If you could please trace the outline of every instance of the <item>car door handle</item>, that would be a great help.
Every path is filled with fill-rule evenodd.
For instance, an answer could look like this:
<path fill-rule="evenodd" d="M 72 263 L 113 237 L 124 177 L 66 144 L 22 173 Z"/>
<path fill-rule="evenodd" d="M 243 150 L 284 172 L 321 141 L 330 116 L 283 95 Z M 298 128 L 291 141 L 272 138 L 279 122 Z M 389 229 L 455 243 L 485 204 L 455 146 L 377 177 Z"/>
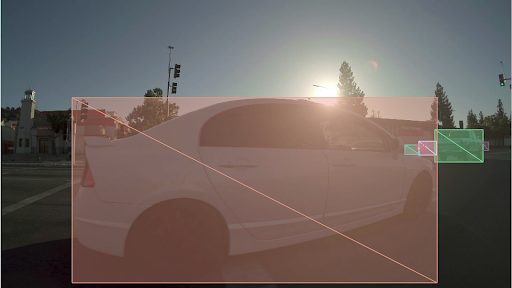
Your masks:
<path fill-rule="evenodd" d="M 356 164 L 351 162 L 343 161 L 341 162 L 334 162 L 332 165 L 332 166 L 337 167 L 347 167 L 356 166 Z"/>
<path fill-rule="evenodd" d="M 253 163 L 245 163 L 229 162 L 225 161 L 227 162 L 222 162 L 218 164 L 219 167 L 226 168 L 253 168 L 258 167 L 258 165 Z"/>

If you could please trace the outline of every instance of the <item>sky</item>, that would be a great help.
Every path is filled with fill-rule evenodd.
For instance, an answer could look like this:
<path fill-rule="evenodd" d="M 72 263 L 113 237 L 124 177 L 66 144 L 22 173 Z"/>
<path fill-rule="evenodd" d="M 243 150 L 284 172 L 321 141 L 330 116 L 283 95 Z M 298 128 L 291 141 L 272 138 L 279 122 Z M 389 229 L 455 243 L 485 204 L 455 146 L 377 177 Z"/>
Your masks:
<path fill-rule="evenodd" d="M 169 46 L 173 46 L 172 64 L 182 64 L 180 78 L 170 80 L 178 83 L 177 97 L 309 97 L 328 96 L 329 90 L 313 87 L 316 83 L 335 90 L 341 63 L 346 60 L 352 68 L 356 82 L 368 97 L 434 97 L 436 82 L 442 84 L 454 109 L 454 121 L 465 120 L 469 110 L 486 115 L 495 114 L 498 99 L 502 99 L 506 113 L 511 114 L 511 88 L 499 86 L 498 74 L 502 73 L 502 60 L 506 77 L 511 76 L 511 1 L 470 1 L 366 0 L 304 1 L 300 0 L 252 1 L 15 1 L 1 1 L 1 107 L 19 107 L 24 91 L 30 87 L 36 91 L 37 110 L 62 110 L 71 107 L 71 97 L 140 97 L 149 89 L 159 87 L 166 91 Z"/>

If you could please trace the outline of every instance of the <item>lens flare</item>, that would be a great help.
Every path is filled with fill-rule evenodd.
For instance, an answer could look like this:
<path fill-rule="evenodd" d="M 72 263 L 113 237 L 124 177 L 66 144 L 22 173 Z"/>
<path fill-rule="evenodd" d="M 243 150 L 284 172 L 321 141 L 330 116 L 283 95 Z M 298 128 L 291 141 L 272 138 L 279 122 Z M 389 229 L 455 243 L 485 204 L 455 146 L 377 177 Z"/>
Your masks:
<path fill-rule="evenodd" d="M 378 68 L 378 66 L 379 66 L 377 62 L 372 60 L 373 61 L 369 61 L 370 63 L 373 67 L 373 72 L 376 72 Z"/>

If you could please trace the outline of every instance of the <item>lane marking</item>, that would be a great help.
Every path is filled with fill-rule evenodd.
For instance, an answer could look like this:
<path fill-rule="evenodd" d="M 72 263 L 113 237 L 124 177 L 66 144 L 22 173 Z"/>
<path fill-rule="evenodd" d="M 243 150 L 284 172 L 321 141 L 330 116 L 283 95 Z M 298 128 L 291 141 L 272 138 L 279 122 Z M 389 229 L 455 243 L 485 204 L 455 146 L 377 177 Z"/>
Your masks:
<path fill-rule="evenodd" d="M 2 209 L 2 216 L 17 210 L 48 196 L 49 196 L 66 188 L 70 187 L 71 185 L 70 183 L 66 183 L 64 184 L 59 186 L 42 193 L 39 194 L 32 197 L 27 198 L 17 203 Z"/>

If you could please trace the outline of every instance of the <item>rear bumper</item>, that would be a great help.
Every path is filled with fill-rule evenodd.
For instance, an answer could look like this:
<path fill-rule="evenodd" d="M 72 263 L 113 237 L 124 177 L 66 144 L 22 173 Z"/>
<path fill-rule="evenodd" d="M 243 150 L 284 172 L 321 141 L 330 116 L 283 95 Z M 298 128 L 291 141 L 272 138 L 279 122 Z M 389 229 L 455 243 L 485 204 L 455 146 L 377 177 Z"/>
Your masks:
<path fill-rule="evenodd" d="M 78 193 L 73 206 L 73 231 L 81 244 L 90 249 L 100 252 L 120 257 L 124 256 L 124 249 L 125 243 L 132 221 L 130 216 L 130 211 L 134 212 L 134 204 L 124 204 L 103 202 L 98 199 L 94 188 L 81 187 Z"/>

